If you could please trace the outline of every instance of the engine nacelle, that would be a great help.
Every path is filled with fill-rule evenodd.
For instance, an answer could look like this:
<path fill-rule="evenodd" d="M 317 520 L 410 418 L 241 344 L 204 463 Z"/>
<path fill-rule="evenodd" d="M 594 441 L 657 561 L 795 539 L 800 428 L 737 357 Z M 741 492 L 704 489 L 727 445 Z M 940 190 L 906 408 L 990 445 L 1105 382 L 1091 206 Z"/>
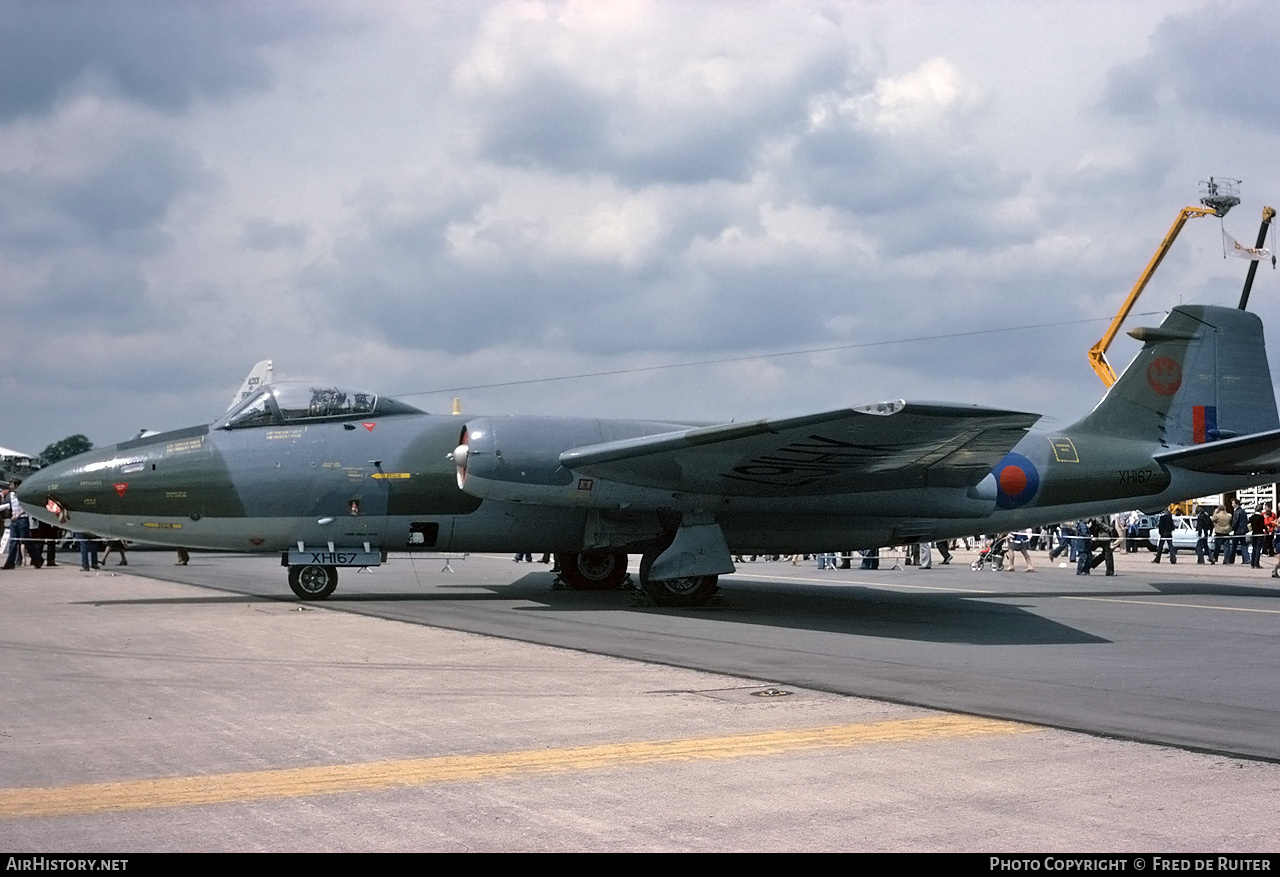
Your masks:
<path fill-rule="evenodd" d="M 452 456 L 457 468 L 459 488 L 473 496 L 498 501 L 608 509 L 632 506 L 657 507 L 673 505 L 671 492 L 611 482 L 574 472 L 562 465 L 558 459 L 564 450 L 665 430 L 666 424 L 515 416 L 474 418 L 466 422 Z"/>
<path fill-rule="evenodd" d="M 574 494 L 590 493 L 590 489 L 579 491 L 573 473 L 559 463 L 559 455 L 565 448 L 601 442 L 599 421 L 587 419 L 566 423 L 562 420 L 536 417 L 487 417 L 470 419 L 461 432 L 459 444 L 452 455 L 457 468 L 459 488 L 471 494 L 485 499 L 554 504 L 583 504 L 587 497 Z"/>

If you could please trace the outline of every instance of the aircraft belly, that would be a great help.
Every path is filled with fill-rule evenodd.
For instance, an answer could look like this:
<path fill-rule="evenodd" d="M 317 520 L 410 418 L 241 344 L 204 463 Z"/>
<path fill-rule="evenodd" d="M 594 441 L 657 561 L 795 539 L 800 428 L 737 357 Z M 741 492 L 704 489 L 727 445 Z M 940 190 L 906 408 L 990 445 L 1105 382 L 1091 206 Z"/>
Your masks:
<path fill-rule="evenodd" d="M 340 531 L 319 526 L 310 518 L 280 517 L 242 517 L 226 518 L 204 517 L 194 522 L 187 517 L 137 516 L 97 516 L 77 514 L 65 525 L 104 537 L 177 547 L 252 552 L 281 550 L 295 545 L 300 541 L 310 544 L 325 544 L 331 541 L 342 546 L 361 545 L 365 540 L 377 545 L 379 541 L 363 532 Z"/>
<path fill-rule="evenodd" d="M 896 529 L 894 521 L 859 517 L 797 517 L 784 520 L 751 516 L 742 518 L 732 517 L 721 521 L 727 543 L 734 554 L 767 552 L 772 553 L 815 553 L 834 550 L 849 550 L 884 546 L 893 543 Z"/>
<path fill-rule="evenodd" d="M 486 502 L 473 514 L 453 517 L 450 540 L 446 550 L 457 551 L 579 551 L 583 546 L 587 517 L 587 511 L 491 502 Z"/>
<path fill-rule="evenodd" d="M 779 519 L 785 518 L 818 521 L 830 516 L 863 519 L 882 516 L 897 517 L 908 515 L 914 517 L 937 518 L 983 519 L 995 508 L 995 497 L 983 495 L 974 489 L 944 489 L 934 488 L 864 492 L 831 496 L 816 496 L 785 498 L 752 497 L 727 499 L 723 503 L 724 514 L 771 515 Z"/>
<path fill-rule="evenodd" d="M 742 496 L 671 491 L 618 483 L 596 478 L 574 477 L 568 485 L 533 485 L 494 481 L 468 473 L 466 485 L 468 491 L 491 502 L 507 503 L 523 508 L 591 509 L 600 511 L 669 509 L 686 512 L 732 512 L 787 515 L 825 513 L 842 514 L 854 510 L 860 514 L 900 514 L 907 508 L 913 514 L 941 517 L 981 517 L 995 509 L 995 493 L 985 494 L 977 488 L 920 488 L 869 490 L 848 493 Z"/>

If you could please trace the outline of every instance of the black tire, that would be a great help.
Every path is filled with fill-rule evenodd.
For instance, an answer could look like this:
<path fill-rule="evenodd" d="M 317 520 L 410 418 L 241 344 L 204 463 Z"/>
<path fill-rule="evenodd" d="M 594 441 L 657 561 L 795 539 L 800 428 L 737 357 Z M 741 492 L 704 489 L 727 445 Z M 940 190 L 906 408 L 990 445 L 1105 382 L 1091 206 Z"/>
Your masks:
<path fill-rule="evenodd" d="M 667 580 L 652 580 L 648 573 L 657 556 L 657 552 L 644 555 L 640 568 L 640 585 L 654 605 L 662 607 L 692 607 L 705 605 L 719 590 L 717 575 L 685 577 Z"/>
<path fill-rule="evenodd" d="M 557 556 L 560 575 L 569 588 L 575 590 L 617 590 L 625 583 L 627 576 L 628 556 L 625 552 L 589 551 L 575 554 L 564 554 Z"/>
<path fill-rule="evenodd" d="M 336 588 L 338 579 L 337 568 L 330 566 L 307 565 L 309 566 L 290 566 L 288 574 L 289 586 L 299 599 L 306 601 L 324 600 L 332 594 Z"/>

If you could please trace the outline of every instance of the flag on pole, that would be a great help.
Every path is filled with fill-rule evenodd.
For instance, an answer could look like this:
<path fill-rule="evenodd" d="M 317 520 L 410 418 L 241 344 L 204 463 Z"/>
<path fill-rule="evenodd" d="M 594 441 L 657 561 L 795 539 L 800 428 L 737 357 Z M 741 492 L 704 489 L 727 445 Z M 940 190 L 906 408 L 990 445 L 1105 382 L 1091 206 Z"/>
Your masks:
<path fill-rule="evenodd" d="M 1243 246 L 1227 233 L 1224 228 L 1223 233 L 1225 251 L 1231 255 L 1241 258 L 1256 261 L 1271 258 L 1271 253 L 1268 248 L 1252 248 Z"/>

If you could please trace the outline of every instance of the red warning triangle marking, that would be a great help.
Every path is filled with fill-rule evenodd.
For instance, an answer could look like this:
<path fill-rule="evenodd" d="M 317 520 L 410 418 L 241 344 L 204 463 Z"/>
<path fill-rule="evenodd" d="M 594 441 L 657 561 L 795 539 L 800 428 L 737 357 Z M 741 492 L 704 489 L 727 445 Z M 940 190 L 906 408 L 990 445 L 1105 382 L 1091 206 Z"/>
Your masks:
<path fill-rule="evenodd" d="M 115 490 L 119 496 L 123 497 L 126 491 L 128 486 L 127 482 L 123 483 L 114 483 L 113 486 Z"/>
<path fill-rule="evenodd" d="M 374 422 L 363 422 L 363 425 L 368 431 L 372 431 L 377 424 Z"/>

